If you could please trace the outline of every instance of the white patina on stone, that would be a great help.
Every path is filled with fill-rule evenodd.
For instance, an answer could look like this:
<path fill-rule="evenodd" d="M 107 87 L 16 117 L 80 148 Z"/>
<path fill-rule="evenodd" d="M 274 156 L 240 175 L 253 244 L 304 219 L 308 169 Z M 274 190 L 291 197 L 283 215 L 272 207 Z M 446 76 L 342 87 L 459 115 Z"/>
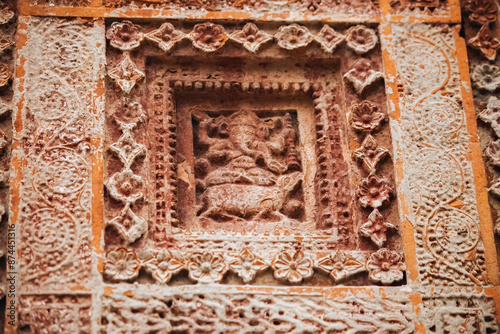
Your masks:
<path fill-rule="evenodd" d="M 16 101 L 24 101 L 21 120 L 14 120 L 23 124 L 23 132 L 14 134 L 20 145 L 14 153 L 15 158 L 26 160 L 20 191 L 19 245 L 20 255 L 19 262 L 22 288 L 26 289 L 29 285 L 62 287 L 66 284 L 84 285 L 91 282 L 92 247 L 91 242 L 91 189 L 92 151 L 91 139 L 102 127 L 102 103 L 95 90 L 99 79 L 103 74 L 104 29 L 97 23 L 85 25 L 77 20 L 69 20 L 33 17 L 29 19 L 27 31 L 28 39 L 26 46 L 19 50 L 19 59 L 27 59 L 23 85 L 18 84 L 16 94 Z"/>
<path fill-rule="evenodd" d="M 423 284 L 464 285 L 484 285 L 486 281 L 486 271 L 484 263 L 484 248 L 480 237 L 478 212 L 472 167 L 467 157 L 470 152 L 470 144 L 460 89 L 460 75 L 455 53 L 455 43 L 452 27 L 433 27 L 423 24 L 415 25 L 393 25 L 393 42 L 397 60 L 397 67 L 400 83 L 404 89 L 400 97 L 402 135 L 400 145 L 403 150 L 401 154 L 404 164 L 404 180 L 399 191 L 410 195 L 411 213 L 406 217 L 414 227 L 420 278 Z"/>

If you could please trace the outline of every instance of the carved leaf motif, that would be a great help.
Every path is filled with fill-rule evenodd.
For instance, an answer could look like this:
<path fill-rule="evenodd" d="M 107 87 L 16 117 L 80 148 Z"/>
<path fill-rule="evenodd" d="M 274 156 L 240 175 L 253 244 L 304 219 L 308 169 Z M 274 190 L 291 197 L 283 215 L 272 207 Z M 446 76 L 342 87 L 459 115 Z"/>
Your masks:
<path fill-rule="evenodd" d="M 313 38 L 316 42 L 320 44 L 323 50 L 329 53 L 331 53 L 345 40 L 345 36 L 337 32 L 332 28 L 328 25 L 325 24 L 322 29 L 318 33 L 313 36 Z"/>
<path fill-rule="evenodd" d="M 368 52 L 373 49 L 376 45 L 378 40 L 375 31 L 363 25 L 357 25 L 357 26 L 349 28 L 346 37 L 347 45 L 358 54 L 363 54 Z"/>
<path fill-rule="evenodd" d="M 378 80 L 384 78 L 384 76 L 380 71 L 376 71 L 372 68 L 372 64 L 367 60 L 363 58 L 355 63 L 352 69 L 347 72 L 343 77 L 354 85 L 353 86 L 358 94 L 362 94 L 365 89 L 370 86 Z"/>
<path fill-rule="evenodd" d="M 187 35 L 180 31 L 175 29 L 175 27 L 170 23 L 163 23 L 159 29 L 154 30 L 149 33 L 145 35 L 146 39 L 150 40 L 158 44 L 158 45 L 163 51 L 168 52 L 173 48 L 176 43 L 188 37 Z"/>
<path fill-rule="evenodd" d="M 491 31 L 485 24 L 475 37 L 471 38 L 468 42 L 469 45 L 479 50 L 483 56 L 485 56 L 488 60 L 493 61 L 495 60 L 497 51 L 500 47 L 500 40 L 496 39 Z"/>
<path fill-rule="evenodd" d="M 281 26 L 275 36 L 278 45 L 283 49 L 292 50 L 306 46 L 312 41 L 313 37 L 307 28 L 294 23 L 287 26 Z"/>
<path fill-rule="evenodd" d="M 387 231 L 398 229 L 392 223 L 386 222 L 384 218 L 377 209 L 374 209 L 368 218 L 368 222 L 360 226 L 359 230 L 359 234 L 365 237 L 370 238 L 372 242 L 380 248 L 384 245 L 387 239 Z"/>
<path fill-rule="evenodd" d="M 255 24 L 251 23 L 247 23 L 243 28 L 243 29 L 235 32 L 230 35 L 229 38 L 234 41 L 243 45 L 249 52 L 255 53 L 259 49 L 261 45 L 273 39 L 273 37 L 265 32 L 260 30 Z"/>
<path fill-rule="evenodd" d="M 361 272 L 366 271 L 365 265 L 361 262 L 356 259 L 352 256 L 346 254 L 340 250 L 338 250 L 333 253 L 317 261 L 317 268 L 321 270 L 326 273 L 329 273 L 335 282 L 339 282 L 356 274 Z"/>
<path fill-rule="evenodd" d="M 229 264 L 230 270 L 237 274 L 238 276 L 242 278 L 245 283 L 250 283 L 254 278 L 257 273 L 263 271 L 269 267 L 267 263 L 259 257 L 257 256 L 247 248 L 246 248 L 241 251 L 236 259 L 232 260 Z"/>
<path fill-rule="evenodd" d="M 166 284 L 171 280 L 172 275 L 176 274 L 181 271 L 184 267 L 184 263 L 173 256 L 171 252 L 165 249 L 163 249 L 158 252 L 151 259 L 144 261 L 144 266 L 146 271 L 152 274 L 153 278 L 160 284 Z"/>
<path fill-rule="evenodd" d="M 115 250 L 109 251 L 106 255 L 106 259 L 104 265 L 104 273 L 111 279 L 115 281 L 124 281 L 132 279 L 137 277 L 141 266 L 140 262 L 137 258 L 136 252 L 126 250 L 125 248 L 120 248 Z"/>
<path fill-rule="evenodd" d="M 109 71 L 108 74 L 109 77 L 115 80 L 116 84 L 127 94 L 129 94 L 134 86 L 145 77 L 145 74 L 138 69 L 136 65 L 131 59 L 129 54 L 125 53 L 123 60 L 114 68 Z"/>
<path fill-rule="evenodd" d="M 389 155 L 389 150 L 384 147 L 378 145 L 378 144 L 374 137 L 369 133 L 365 138 L 360 148 L 356 149 L 353 153 L 353 157 L 361 161 L 365 170 L 371 173 L 375 171 L 377 165 L 381 160 Z"/>
<path fill-rule="evenodd" d="M 299 250 L 294 253 L 289 251 L 284 251 L 278 254 L 272 261 L 271 265 L 274 270 L 274 275 L 276 279 L 285 280 L 289 281 L 290 283 L 297 284 L 301 283 L 303 279 L 310 278 L 313 274 L 313 269 L 314 263 L 313 259 L 302 251 Z"/>

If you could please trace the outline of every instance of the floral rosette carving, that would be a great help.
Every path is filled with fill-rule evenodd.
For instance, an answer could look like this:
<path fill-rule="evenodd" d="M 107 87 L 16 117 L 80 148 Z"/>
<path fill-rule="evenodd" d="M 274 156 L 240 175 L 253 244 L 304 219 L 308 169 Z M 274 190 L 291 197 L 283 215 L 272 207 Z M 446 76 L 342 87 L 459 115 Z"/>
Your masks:
<path fill-rule="evenodd" d="M 128 202 L 132 203 L 143 197 L 143 189 L 144 183 L 141 177 L 136 175 L 129 168 L 124 170 L 113 174 L 106 185 L 109 191 L 111 197 L 117 200 L 124 202 Z"/>
<path fill-rule="evenodd" d="M 393 192 L 393 190 L 386 179 L 380 178 L 374 174 L 370 174 L 367 178 L 363 180 L 357 191 L 358 200 L 363 207 L 367 207 L 378 208 L 388 203 Z"/>
<path fill-rule="evenodd" d="M 369 272 L 369 278 L 372 282 L 381 283 L 384 285 L 390 285 L 403 279 L 405 267 L 402 257 L 399 253 L 391 251 L 387 249 L 381 249 L 376 252 L 371 254 L 370 258 L 367 262 L 366 266 Z"/>
<path fill-rule="evenodd" d="M 396 226 L 386 221 L 384 217 L 380 213 L 377 209 L 374 209 L 368 218 L 368 222 L 367 222 L 360 226 L 358 232 L 360 235 L 371 239 L 372 242 L 379 248 L 383 247 L 387 240 L 387 232 L 391 230 L 397 230 Z"/>
<path fill-rule="evenodd" d="M 479 50 L 484 57 L 491 61 L 495 61 L 497 51 L 500 47 L 500 40 L 496 39 L 491 31 L 485 24 L 479 31 L 477 35 L 469 40 L 468 43 L 471 46 Z"/>
<path fill-rule="evenodd" d="M 139 47 L 144 37 L 144 36 L 139 25 L 136 25 L 129 21 L 124 21 L 120 22 L 113 22 L 108 30 L 106 34 L 106 38 L 110 41 L 110 45 L 122 51 L 130 51 L 135 49 Z"/>
<path fill-rule="evenodd" d="M 490 23 L 494 23 L 497 19 L 498 11 L 497 7 L 494 1 L 488 0 L 468 0 L 464 6 L 465 10 L 469 13 L 469 19 L 472 21 L 477 23 L 481 25 L 485 25 Z"/>
<path fill-rule="evenodd" d="M 189 37 L 192 41 L 193 46 L 203 51 L 208 52 L 213 52 L 223 47 L 228 39 L 228 35 L 227 35 L 223 26 L 208 22 L 206 23 L 198 24 L 194 26 L 193 31 L 189 35 Z"/>
<path fill-rule="evenodd" d="M 158 44 L 158 45 L 163 51 L 168 52 L 171 50 L 176 43 L 186 38 L 187 38 L 186 34 L 178 30 L 176 30 L 174 26 L 170 23 L 163 23 L 159 28 L 145 35 L 146 39 L 154 42 Z"/>
<path fill-rule="evenodd" d="M 317 268 L 326 273 L 330 275 L 335 282 L 339 282 L 356 274 L 362 272 L 366 271 L 365 264 L 359 261 L 352 256 L 347 254 L 340 250 L 338 250 L 333 253 L 317 261 Z"/>
<path fill-rule="evenodd" d="M 184 262 L 174 257 L 171 252 L 165 249 L 163 249 L 158 252 L 150 259 L 144 262 L 144 266 L 145 270 L 151 274 L 156 281 L 160 284 L 166 284 L 171 280 L 172 276 L 180 272 L 184 267 Z"/>
<path fill-rule="evenodd" d="M 386 115 L 378 110 L 377 106 L 372 103 L 368 101 L 364 101 L 359 104 L 354 103 L 351 108 L 350 119 L 351 126 L 356 130 L 370 132 L 379 128 L 382 121 L 386 120 Z"/>
<path fill-rule="evenodd" d="M 383 159 L 389 155 L 389 150 L 386 148 L 378 145 L 378 144 L 374 137 L 369 133 L 365 138 L 360 148 L 356 149 L 353 153 L 354 158 L 361 161 L 363 166 L 365 170 L 371 173 L 375 172 L 378 163 Z"/>
<path fill-rule="evenodd" d="M 345 40 L 345 36 L 337 32 L 332 28 L 328 25 L 324 25 L 322 29 L 313 37 L 316 42 L 320 44 L 323 50 L 329 53 L 331 53 Z"/>
<path fill-rule="evenodd" d="M 115 250 L 109 251 L 106 255 L 106 259 L 104 265 L 104 274 L 111 279 L 115 281 L 125 281 L 133 279 L 137 277 L 141 266 L 141 264 L 137 257 L 136 253 L 123 248 L 120 248 Z"/>
<path fill-rule="evenodd" d="M 500 67 L 487 63 L 483 63 L 473 67 L 471 74 L 472 85 L 479 89 L 483 89 L 492 92 L 500 87 Z"/>
<path fill-rule="evenodd" d="M 289 251 L 284 251 L 278 254 L 272 261 L 271 265 L 274 270 L 275 279 L 287 281 L 293 284 L 298 284 L 313 275 L 313 269 L 314 263 L 313 259 L 305 254 L 301 249 L 295 252 Z"/>
<path fill-rule="evenodd" d="M 260 30 L 255 24 L 251 23 L 247 23 L 242 30 L 237 31 L 233 33 L 229 36 L 230 39 L 238 43 L 243 45 L 249 52 L 255 53 L 259 49 L 261 45 L 273 39 L 273 37 L 265 32 Z"/>
<path fill-rule="evenodd" d="M 248 248 L 244 248 L 238 255 L 237 258 L 230 261 L 229 266 L 230 270 L 236 274 L 243 279 L 244 283 L 249 283 L 253 280 L 257 273 L 262 272 L 270 266 L 266 262 L 252 252 Z"/>
<path fill-rule="evenodd" d="M 12 79 L 13 75 L 9 68 L 6 64 L 0 64 L 0 87 L 3 87 L 8 85 L 10 80 Z"/>
<path fill-rule="evenodd" d="M 365 89 L 370 86 L 378 80 L 384 78 L 384 75 L 380 72 L 374 70 L 372 64 L 366 59 L 362 58 L 354 64 L 353 68 L 347 72 L 344 76 L 345 79 L 352 83 L 353 86 L 358 94 L 362 94 Z"/>
<path fill-rule="evenodd" d="M 360 54 L 364 54 L 372 50 L 376 45 L 378 40 L 375 31 L 363 25 L 358 25 L 348 29 L 346 37 L 347 46 L 356 52 L 354 53 Z"/>
<path fill-rule="evenodd" d="M 275 36 L 278 45 L 283 49 L 292 50 L 307 46 L 311 42 L 313 37 L 307 28 L 294 23 L 290 25 L 286 26 L 281 26 Z"/>
<path fill-rule="evenodd" d="M 222 254 L 214 254 L 207 251 L 202 253 L 196 253 L 192 255 L 187 264 L 187 268 L 189 271 L 189 278 L 200 283 L 213 283 L 220 282 L 228 269 Z"/>

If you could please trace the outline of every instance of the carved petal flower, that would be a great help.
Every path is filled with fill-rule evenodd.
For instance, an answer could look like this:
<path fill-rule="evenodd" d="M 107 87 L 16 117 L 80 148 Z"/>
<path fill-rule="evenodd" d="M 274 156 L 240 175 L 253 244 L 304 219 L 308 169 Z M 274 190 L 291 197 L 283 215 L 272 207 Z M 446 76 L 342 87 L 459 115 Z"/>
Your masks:
<path fill-rule="evenodd" d="M 497 51 L 500 47 L 500 40 L 494 37 L 493 33 L 491 31 L 485 24 L 480 30 L 477 35 L 469 40 L 468 44 L 477 49 L 485 56 L 488 60 L 493 61 L 495 60 Z"/>
<path fill-rule="evenodd" d="M 141 177 L 134 174 L 131 170 L 127 168 L 120 172 L 113 174 L 106 184 L 107 189 L 108 188 L 110 196 L 117 200 L 121 201 L 125 203 L 132 203 L 143 197 L 143 189 L 144 183 Z"/>
<path fill-rule="evenodd" d="M 374 209 L 372 213 L 368 216 L 368 222 L 359 227 L 359 234 L 365 237 L 370 238 L 372 242 L 380 248 L 384 245 L 387 239 L 387 234 L 386 236 L 388 230 L 395 230 L 396 226 L 388 222 L 386 222 L 384 218 L 377 209 Z"/>
<path fill-rule="evenodd" d="M 496 89 L 500 87 L 500 69 L 498 66 L 487 63 L 483 63 L 475 66 L 471 74 L 471 79 L 474 86 L 480 89 L 484 89 L 492 92 L 496 90 Z"/>
<path fill-rule="evenodd" d="M 287 280 L 291 283 L 297 284 L 302 282 L 303 279 L 311 277 L 313 274 L 313 269 L 314 261 L 310 257 L 305 255 L 303 251 L 299 250 L 294 253 L 287 251 L 282 252 L 275 257 L 271 265 L 274 270 L 274 275 L 276 279 Z"/>
<path fill-rule="evenodd" d="M 150 40 L 158 44 L 158 45 L 164 52 L 169 52 L 176 43 L 187 37 L 182 31 L 176 30 L 174 26 L 170 23 L 163 23 L 159 29 L 154 30 L 146 35 L 145 37 Z"/>
<path fill-rule="evenodd" d="M 367 207 L 377 208 L 383 205 L 388 203 L 391 195 L 393 191 L 389 185 L 387 180 L 383 178 L 378 178 L 376 175 L 372 174 L 363 180 L 357 191 L 357 195 L 362 206 Z"/>
<path fill-rule="evenodd" d="M 326 273 L 329 273 L 335 282 L 339 282 L 360 272 L 366 271 L 364 263 L 360 262 L 350 255 L 346 254 L 342 250 L 338 250 L 333 253 L 317 261 L 317 268 L 321 270 Z"/>
<path fill-rule="evenodd" d="M 140 263 L 135 252 L 126 250 L 125 248 L 120 248 L 116 250 L 110 251 L 106 254 L 106 259 L 104 264 L 105 268 L 104 271 L 107 276 L 111 279 L 117 281 L 123 281 L 132 279 L 137 277 L 139 272 L 140 267 Z"/>
<path fill-rule="evenodd" d="M 365 138 L 361 146 L 353 152 L 353 157 L 357 159 L 362 161 L 363 166 L 365 170 L 371 173 L 375 171 L 377 165 L 381 160 L 389 155 L 389 150 L 384 147 L 378 145 L 374 137 L 369 133 Z"/>
<path fill-rule="evenodd" d="M 230 269 L 240 277 L 242 278 L 245 283 L 251 282 L 257 273 L 263 271 L 270 266 L 260 258 L 253 253 L 247 248 L 244 248 L 240 253 L 236 259 L 232 260 L 229 264 Z"/>
<path fill-rule="evenodd" d="M 145 77 L 144 73 L 139 70 L 136 65 L 131 59 L 129 54 L 126 53 L 122 61 L 114 68 L 109 71 L 108 74 L 126 94 L 129 94 L 134 86 L 141 80 Z"/>
<path fill-rule="evenodd" d="M 353 104 L 351 111 L 350 117 L 351 125 L 355 130 L 365 131 L 369 132 L 378 128 L 382 122 L 386 117 L 385 113 L 378 112 L 378 107 L 368 101 L 364 101 L 360 104 Z"/>
<path fill-rule="evenodd" d="M 193 31 L 189 34 L 189 38 L 192 40 L 193 46 L 203 51 L 208 52 L 213 52 L 224 46 L 228 38 L 227 34 L 222 26 L 208 22 L 206 23 L 198 24 L 194 26 Z"/>
<path fill-rule="evenodd" d="M 169 282 L 172 276 L 172 275 L 176 274 L 181 271 L 184 267 L 184 263 L 172 256 L 171 252 L 165 249 L 158 251 L 153 258 L 146 261 L 144 265 L 146 271 L 150 273 L 157 282 L 161 284 L 165 284 Z"/>
<path fill-rule="evenodd" d="M 261 45 L 273 39 L 273 37 L 265 32 L 260 30 L 255 24 L 251 23 L 247 23 L 242 30 L 233 33 L 228 37 L 232 40 L 243 45 L 248 51 L 255 53 L 259 49 Z"/>
<path fill-rule="evenodd" d="M 405 270 L 405 266 L 402 260 L 402 256 L 398 253 L 385 249 L 381 249 L 376 252 L 371 254 L 366 266 L 369 272 L 369 279 L 374 282 L 380 282 L 385 285 L 389 285 L 395 282 L 397 282 L 403 279 L 403 271 Z"/>
<path fill-rule="evenodd" d="M 227 270 L 227 266 L 224 262 L 224 258 L 222 254 L 213 254 L 207 251 L 206 252 L 193 254 L 187 264 L 187 267 L 189 271 L 189 277 L 193 280 L 203 283 L 220 282 Z"/>
<path fill-rule="evenodd" d="M 0 64 L 0 87 L 4 87 L 4 86 L 8 85 L 9 81 L 12 79 L 13 75 L 9 68 L 6 64 Z"/>
<path fill-rule="evenodd" d="M 487 108 L 478 115 L 479 118 L 486 123 L 489 123 L 497 136 L 500 137 L 500 99 L 499 99 L 493 95 L 488 98 Z"/>
<path fill-rule="evenodd" d="M 497 20 L 497 16 L 498 10 L 495 3 L 490 0 L 470 0 L 466 2 L 465 7 L 466 11 L 470 13 L 469 18 L 470 20 L 478 23 L 482 25 L 485 25 L 489 23 L 493 23 Z"/>
<path fill-rule="evenodd" d="M 384 77 L 382 73 L 374 70 L 371 64 L 368 60 L 363 58 L 356 62 L 351 70 L 346 73 L 343 77 L 352 83 L 357 93 L 360 94 L 364 91 L 365 88 L 371 85 L 379 79 L 381 79 Z"/>
<path fill-rule="evenodd" d="M 374 48 L 378 40 L 375 31 L 363 25 L 358 25 L 348 29 L 346 39 L 348 47 L 354 50 L 358 54 L 363 54 L 368 52 Z"/>
<path fill-rule="evenodd" d="M 491 141 L 485 150 L 485 153 L 489 161 L 495 166 L 500 166 L 500 139 L 499 139 L 495 141 Z"/>
<path fill-rule="evenodd" d="M 0 10 L 0 25 L 6 24 L 6 23 L 10 22 L 15 15 L 15 13 L 11 10 L 10 9 L 8 5 L 2 4 Z"/>
<path fill-rule="evenodd" d="M 120 22 L 113 22 L 108 30 L 106 34 L 106 38 L 110 40 L 110 44 L 114 47 L 123 51 L 129 51 L 135 49 L 140 46 L 141 40 L 142 42 L 144 36 L 139 25 L 136 25 L 129 21 L 124 21 Z"/>
<path fill-rule="evenodd" d="M 318 33 L 313 36 L 314 40 L 319 43 L 324 51 L 331 53 L 335 50 L 338 45 L 340 45 L 345 38 L 345 36 L 337 32 L 332 28 L 328 25 L 325 24 L 322 29 Z"/>
<path fill-rule="evenodd" d="M 313 37 L 307 28 L 294 23 L 290 25 L 286 26 L 281 26 L 275 36 L 277 43 L 281 48 L 291 50 L 306 46 L 312 41 Z"/>

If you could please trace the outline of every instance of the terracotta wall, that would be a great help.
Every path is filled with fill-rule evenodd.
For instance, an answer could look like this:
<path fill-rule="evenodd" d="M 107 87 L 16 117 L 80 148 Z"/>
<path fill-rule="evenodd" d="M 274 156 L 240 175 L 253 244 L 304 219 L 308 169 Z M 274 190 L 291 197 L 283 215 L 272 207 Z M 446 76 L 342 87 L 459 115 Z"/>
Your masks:
<path fill-rule="evenodd" d="M 498 4 L 492 0 L 469 0 L 460 5 L 456 0 L 297 0 L 181 0 L 169 1 L 137 0 L 27 0 L 0 5 L 0 196 L 3 303 L 4 333 L 498 333 L 499 276 L 496 238 L 499 202 L 498 123 L 500 76 L 495 54 L 499 48 Z"/>

